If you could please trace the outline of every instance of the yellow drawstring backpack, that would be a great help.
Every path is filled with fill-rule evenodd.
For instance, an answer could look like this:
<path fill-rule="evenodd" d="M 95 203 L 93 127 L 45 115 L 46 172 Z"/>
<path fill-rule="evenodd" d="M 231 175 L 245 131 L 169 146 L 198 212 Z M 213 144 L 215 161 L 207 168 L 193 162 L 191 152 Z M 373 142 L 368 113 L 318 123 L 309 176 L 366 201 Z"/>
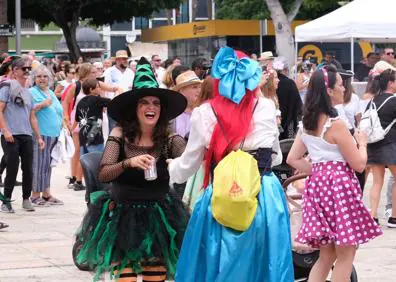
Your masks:
<path fill-rule="evenodd" d="M 244 231 L 248 229 L 252 222 L 255 216 L 258 203 L 257 196 L 260 190 L 261 184 L 261 178 L 256 159 L 251 155 L 241 150 L 243 145 L 243 141 L 239 150 L 231 152 L 217 164 L 214 170 L 213 180 L 212 211 L 213 216 L 217 222 L 227 227 L 240 231 Z M 226 139 L 229 141 L 215 111 L 213 110 L 215 115 Z"/>

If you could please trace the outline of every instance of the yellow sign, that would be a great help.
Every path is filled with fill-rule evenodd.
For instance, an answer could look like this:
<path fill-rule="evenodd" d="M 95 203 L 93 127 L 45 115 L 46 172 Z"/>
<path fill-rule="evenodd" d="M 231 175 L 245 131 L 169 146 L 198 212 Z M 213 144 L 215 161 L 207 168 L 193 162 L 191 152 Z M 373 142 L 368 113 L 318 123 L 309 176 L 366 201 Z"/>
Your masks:
<path fill-rule="evenodd" d="M 275 36 L 275 28 L 272 20 L 268 20 L 267 23 L 267 35 L 270 36 Z M 295 30 L 296 27 L 303 24 L 307 23 L 309 21 L 303 20 L 294 20 L 296 21 L 292 21 L 291 26 L 293 34 L 294 34 Z"/>
<path fill-rule="evenodd" d="M 194 24 L 193 27 L 193 35 L 202 34 L 200 33 L 205 33 L 206 29 L 206 26 L 204 25 L 200 25 Z"/>
<path fill-rule="evenodd" d="M 312 57 L 317 58 L 317 62 L 321 62 L 323 59 L 323 54 L 320 48 L 314 45 L 309 44 L 311 45 L 306 45 L 299 50 L 298 55 L 298 56 L 303 58 L 303 60 L 306 60 Z"/>
<path fill-rule="evenodd" d="M 215 36 L 260 36 L 260 20 L 213 20 L 211 21 L 202 21 L 190 23 L 165 26 L 142 30 L 142 42 L 159 42 L 177 40 L 206 37 Z M 273 25 L 271 20 L 267 20 L 267 33 L 263 35 L 273 36 L 275 33 Z M 306 22 L 307 21 L 293 21 L 292 26 L 294 32 L 295 27 Z"/>
<path fill-rule="evenodd" d="M 365 58 L 367 57 L 368 53 L 373 52 L 373 50 L 372 46 L 369 42 L 365 41 L 360 41 L 359 44 L 361 48 L 362 52 L 362 56 Z"/>

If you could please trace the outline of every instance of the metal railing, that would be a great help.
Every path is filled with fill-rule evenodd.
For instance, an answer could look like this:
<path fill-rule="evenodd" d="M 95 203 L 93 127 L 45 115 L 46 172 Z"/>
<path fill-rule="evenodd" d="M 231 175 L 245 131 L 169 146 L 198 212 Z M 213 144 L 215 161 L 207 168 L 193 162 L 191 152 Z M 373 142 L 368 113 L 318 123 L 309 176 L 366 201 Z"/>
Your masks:
<path fill-rule="evenodd" d="M 35 31 L 35 22 L 32 20 L 22 19 L 21 22 L 21 30 L 24 31 Z"/>

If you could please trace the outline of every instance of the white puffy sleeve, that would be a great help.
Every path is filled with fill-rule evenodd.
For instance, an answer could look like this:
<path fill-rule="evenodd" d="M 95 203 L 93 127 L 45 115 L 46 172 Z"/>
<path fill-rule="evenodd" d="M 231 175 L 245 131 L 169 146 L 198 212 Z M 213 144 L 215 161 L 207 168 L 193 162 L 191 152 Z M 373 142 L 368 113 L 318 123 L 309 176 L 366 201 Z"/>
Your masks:
<path fill-rule="evenodd" d="M 188 178 L 198 171 L 203 161 L 206 148 L 205 145 L 205 137 L 204 135 L 207 130 L 204 129 L 204 124 L 202 118 L 202 114 L 200 108 L 196 108 L 192 113 L 191 120 L 191 126 L 188 143 L 184 152 L 180 157 L 173 160 L 169 165 L 170 183 L 182 183 L 186 182 Z"/>
<path fill-rule="evenodd" d="M 274 143 L 273 147 L 272 148 L 273 151 L 277 153 L 272 156 L 272 167 L 279 165 L 282 163 L 283 157 L 280 147 L 279 139 L 277 138 Z"/>
<path fill-rule="evenodd" d="M 272 163 L 271 167 L 276 166 L 281 164 L 283 159 L 283 155 L 280 147 L 279 136 L 279 129 L 277 121 L 278 114 L 279 110 L 276 110 L 276 106 L 274 103 L 275 109 L 274 123 L 273 125 L 274 129 L 272 130 L 277 133 L 275 133 L 275 137 L 273 143 L 272 150 L 277 153 L 275 154 L 273 154 L 272 157 Z M 273 111 L 270 112 L 273 113 Z"/>

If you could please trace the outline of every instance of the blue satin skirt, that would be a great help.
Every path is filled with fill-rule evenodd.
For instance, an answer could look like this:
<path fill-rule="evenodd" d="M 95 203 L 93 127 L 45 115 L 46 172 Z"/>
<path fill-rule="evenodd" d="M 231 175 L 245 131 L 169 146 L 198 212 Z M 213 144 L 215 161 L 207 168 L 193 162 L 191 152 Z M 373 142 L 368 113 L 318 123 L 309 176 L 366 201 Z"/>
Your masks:
<path fill-rule="evenodd" d="M 175 282 L 220 282 L 233 281 L 256 282 L 294 282 L 294 273 L 293 269 L 289 215 L 285 196 L 282 187 L 277 178 L 272 172 L 262 177 L 262 186 L 258 197 L 259 203 L 254 220 L 248 230 L 240 232 L 227 228 L 220 224 L 213 218 L 211 206 L 212 186 L 208 186 L 205 192 L 197 202 L 187 228 L 177 266 Z"/>

